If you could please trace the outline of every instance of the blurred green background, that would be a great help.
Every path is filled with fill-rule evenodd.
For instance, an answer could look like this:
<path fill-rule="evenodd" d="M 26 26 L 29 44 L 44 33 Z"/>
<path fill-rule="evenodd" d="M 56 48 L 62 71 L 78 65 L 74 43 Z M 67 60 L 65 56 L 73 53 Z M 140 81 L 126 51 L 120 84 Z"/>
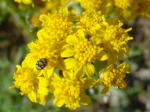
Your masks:
<path fill-rule="evenodd" d="M 13 74 L 16 69 L 16 64 L 21 64 L 21 62 L 29 51 L 27 44 L 36 39 L 36 33 L 38 29 L 32 26 L 29 21 L 30 17 L 33 13 L 31 10 L 22 11 L 18 9 L 17 4 L 14 3 L 13 0 L 0 0 L 0 112 L 150 112 L 150 18 L 137 18 L 134 20 L 125 23 L 124 27 L 127 28 L 132 27 L 133 29 L 129 34 L 134 37 L 134 40 L 129 43 L 131 49 L 130 56 L 125 59 L 130 65 L 131 74 L 127 74 L 126 79 L 125 79 L 128 85 L 126 89 L 122 90 L 118 89 L 119 90 L 112 88 L 113 91 L 104 95 L 100 94 L 101 87 L 96 87 L 86 92 L 89 94 L 92 99 L 92 103 L 88 106 L 83 106 L 73 111 L 67 109 L 63 107 L 62 108 L 58 108 L 52 104 L 52 98 L 48 103 L 44 105 L 37 104 L 30 102 L 26 95 L 22 96 L 19 94 L 19 90 L 15 89 L 8 90 L 8 88 L 13 85 Z"/>

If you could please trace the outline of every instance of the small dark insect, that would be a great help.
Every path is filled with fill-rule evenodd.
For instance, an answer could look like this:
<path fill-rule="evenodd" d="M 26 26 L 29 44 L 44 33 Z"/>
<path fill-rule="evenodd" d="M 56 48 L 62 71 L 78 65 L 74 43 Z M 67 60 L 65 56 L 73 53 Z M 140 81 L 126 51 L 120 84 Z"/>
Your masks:
<path fill-rule="evenodd" d="M 61 70 L 59 70 L 59 75 L 62 76 L 63 76 L 63 71 Z"/>
<path fill-rule="evenodd" d="M 36 64 L 36 68 L 39 70 L 43 69 L 46 65 L 47 63 L 47 59 L 46 58 L 42 58 L 38 60 Z"/>

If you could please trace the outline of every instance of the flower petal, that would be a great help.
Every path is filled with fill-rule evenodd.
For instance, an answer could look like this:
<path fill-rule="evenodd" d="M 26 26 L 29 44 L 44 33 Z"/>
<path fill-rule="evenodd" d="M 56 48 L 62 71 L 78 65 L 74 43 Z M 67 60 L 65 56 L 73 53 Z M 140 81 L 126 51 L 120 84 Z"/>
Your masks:
<path fill-rule="evenodd" d="M 118 58 L 119 60 L 123 60 L 124 58 L 124 53 L 121 49 L 118 54 Z"/>
<path fill-rule="evenodd" d="M 35 91 L 31 91 L 28 95 L 29 99 L 33 102 L 37 102 L 36 92 Z"/>
<path fill-rule="evenodd" d="M 42 77 L 38 77 L 39 81 L 37 92 L 42 95 L 48 95 L 49 91 L 47 87 L 48 87 L 49 82 L 46 78 Z"/>
<path fill-rule="evenodd" d="M 63 59 L 58 59 L 57 64 L 56 65 L 59 69 L 64 70 L 66 69 L 65 63 Z"/>
<path fill-rule="evenodd" d="M 47 15 L 43 14 L 39 17 L 39 20 L 42 22 L 48 21 L 49 19 Z"/>
<path fill-rule="evenodd" d="M 53 102 L 53 104 L 59 107 L 61 107 L 65 104 L 64 103 L 63 101 L 58 99 L 54 99 Z"/>
<path fill-rule="evenodd" d="M 97 36 L 92 36 L 90 39 L 90 40 L 94 45 L 98 45 L 98 44 L 102 43 L 102 39 L 101 39 Z"/>
<path fill-rule="evenodd" d="M 43 73 L 44 77 L 47 79 L 51 78 L 53 76 L 54 68 L 50 68 L 52 69 L 48 69 L 44 72 Z"/>
<path fill-rule="evenodd" d="M 125 81 L 123 79 L 119 85 L 119 88 L 123 89 L 126 88 L 127 85 Z"/>
<path fill-rule="evenodd" d="M 79 39 L 75 36 L 73 35 L 69 35 L 66 40 L 66 42 L 72 45 L 77 45 L 79 43 Z"/>
<path fill-rule="evenodd" d="M 110 88 L 109 90 L 109 87 L 104 87 L 101 92 L 101 94 L 107 94 L 105 93 L 109 92 Z"/>
<path fill-rule="evenodd" d="M 73 69 L 71 69 L 63 72 L 63 76 L 66 78 L 72 78 L 74 74 L 73 73 Z"/>
<path fill-rule="evenodd" d="M 128 45 L 125 45 L 125 49 L 126 48 L 124 51 L 127 56 L 129 56 L 129 52 L 130 50 Z"/>
<path fill-rule="evenodd" d="M 84 76 L 83 67 L 81 66 L 76 70 L 75 71 L 74 76 L 77 78 L 82 78 Z"/>
<path fill-rule="evenodd" d="M 46 95 L 48 94 L 47 85 L 48 87 L 49 82 L 46 78 L 42 77 L 37 77 L 37 79 L 39 79 L 39 80 L 38 84 L 39 82 L 38 86 L 38 90 L 37 90 L 39 94 Z M 42 90 L 41 91 L 41 89 L 42 89 Z"/>
<path fill-rule="evenodd" d="M 96 81 L 95 86 L 99 86 L 99 85 L 103 84 L 103 79 L 100 78 Z"/>
<path fill-rule="evenodd" d="M 81 41 L 85 39 L 85 34 L 83 30 L 78 30 L 77 32 L 79 39 L 79 41 Z"/>
<path fill-rule="evenodd" d="M 89 75 L 89 77 L 94 75 L 95 72 L 95 68 L 94 67 L 91 63 L 87 63 L 84 67 L 84 70 L 87 75 L 88 77 Z"/>
<path fill-rule="evenodd" d="M 91 99 L 89 98 L 90 97 L 84 94 L 81 94 L 80 98 L 81 96 L 81 98 L 80 102 L 84 105 L 88 105 L 91 101 Z"/>
<path fill-rule="evenodd" d="M 51 83 L 49 85 L 49 91 L 50 93 L 54 93 L 55 89 Z"/>
<path fill-rule="evenodd" d="M 91 77 L 87 77 L 84 83 L 84 87 L 85 89 L 92 88 L 95 84 L 96 80 L 95 79 Z"/>
<path fill-rule="evenodd" d="M 74 58 L 68 58 L 70 59 L 66 59 L 64 60 L 66 68 L 66 69 L 70 69 L 73 68 L 78 61 Z"/>
<path fill-rule="evenodd" d="M 115 53 L 113 52 L 111 53 L 109 53 L 108 56 L 108 64 L 112 64 L 116 63 L 117 59 L 117 57 Z"/>
<path fill-rule="evenodd" d="M 73 49 L 70 49 L 68 48 L 64 50 L 61 52 L 61 57 L 70 57 L 74 55 L 74 53 Z"/>
<path fill-rule="evenodd" d="M 108 54 L 106 52 L 102 51 L 101 50 L 100 56 L 101 54 L 100 61 L 103 61 L 108 59 Z"/>
<path fill-rule="evenodd" d="M 116 67 L 119 69 L 124 73 L 130 73 L 129 68 L 129 64 L 125 62 Z"/>

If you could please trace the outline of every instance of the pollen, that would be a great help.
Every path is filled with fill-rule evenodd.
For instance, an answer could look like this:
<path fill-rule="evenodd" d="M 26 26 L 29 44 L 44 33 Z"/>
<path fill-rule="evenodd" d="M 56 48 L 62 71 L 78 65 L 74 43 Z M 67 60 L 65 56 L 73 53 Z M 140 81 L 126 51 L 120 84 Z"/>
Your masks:
<path fill-rule="evenodd" d="M 91 60 L 95 60 L 96 52 L 96 46 L 92 45 L 90 41 L 87 40 L 89 39 L 85 39 L 79 43 L 74 49 L 75 53 L 75 58 L 77 58 L 80 62 L 81 60 L 81 62 L 83 65 L 87 63 L 93 61 Z"/>

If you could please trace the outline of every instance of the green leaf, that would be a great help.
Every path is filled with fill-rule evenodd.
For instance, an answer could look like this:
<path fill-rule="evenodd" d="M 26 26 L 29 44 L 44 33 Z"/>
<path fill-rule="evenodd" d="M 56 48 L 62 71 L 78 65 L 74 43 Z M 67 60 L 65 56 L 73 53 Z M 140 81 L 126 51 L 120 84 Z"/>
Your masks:
<path fill-rule="evenodd" d="M 103 68 L 104 70 L 107 66 L 107 61 L 102 61 L 96 60 L 95 62 L 94 60 L 94 65 L 97 76 L 98 75 L 102 72 Z"/>

